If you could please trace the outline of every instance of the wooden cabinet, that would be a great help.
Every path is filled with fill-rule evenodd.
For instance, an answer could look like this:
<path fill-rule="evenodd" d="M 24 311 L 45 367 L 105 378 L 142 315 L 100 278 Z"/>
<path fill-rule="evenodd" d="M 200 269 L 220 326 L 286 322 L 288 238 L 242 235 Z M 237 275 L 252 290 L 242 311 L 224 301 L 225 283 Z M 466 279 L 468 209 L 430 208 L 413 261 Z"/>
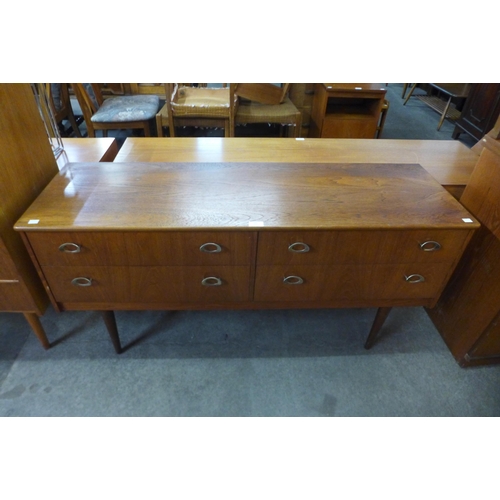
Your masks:
<path fill-rule="evenodd" d="M 456 140 L 462 132 L 467 133 L 478 141 L 493 128 L 500 114 L 500 83 L 474 83 L 472 86 L 460 116 L 456 123 L 452 136 Z"/>
<path fill-rule="evenodd" d="M 336 83 L 317 83 L 315 86 L 309 137 L 334 138 L 375 138 L 376 133 L 386 92 L 382 84 L 366 83 L 341 84 Z"/>
<path fill-rule="evenodd" d="M 17 219 L 49 182 L 58 171 L 57 165 L 31 89 L 30 84 L 0 84 L 0 101 L 2 105 L 0 116 L 0 300 L 0 311 L 11 312 L 23 312 L 43 346 L 47 349 L 49 342 L 38 319 L 50 302 L 19 234 L 12 229 Z"/>
<path fill-rule="evenodd" d="M 435 308 L 429 309 L 428 313 L 451 351 L 459 363 L 464 366 L 498 363 L 500 359 L 500 220 L 500 156 L 485 148 L 461 198 L 461 202 L 483 224 L 480 230 L 475 233 L 454 274 Z"/>
<path fill-rule="evenodd" d="M 466 210 L 418 164 L 302 164 L 253 163 L 156 163 L 70 164 L 57 176 L 15 225 L 22 234 L 57 310 L 172 309 L 376 307 L 434 305 L 477 225 Z M 117 350 L 121 349 L 116 329 L 107 327 Z M 107 312 L 107 325 L 113 322 Z"/>

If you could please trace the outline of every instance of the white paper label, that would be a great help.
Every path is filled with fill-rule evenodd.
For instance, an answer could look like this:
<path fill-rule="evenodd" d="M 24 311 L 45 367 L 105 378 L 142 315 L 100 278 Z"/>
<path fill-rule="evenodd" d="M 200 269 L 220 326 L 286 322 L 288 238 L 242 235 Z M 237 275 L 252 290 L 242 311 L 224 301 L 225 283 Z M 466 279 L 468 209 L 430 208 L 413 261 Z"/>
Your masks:
<path fill-rule="evenodd" d="M 39 223 L 39 219 L 32 219 L 28 221 L 28 224 L 37 224 Z"/>

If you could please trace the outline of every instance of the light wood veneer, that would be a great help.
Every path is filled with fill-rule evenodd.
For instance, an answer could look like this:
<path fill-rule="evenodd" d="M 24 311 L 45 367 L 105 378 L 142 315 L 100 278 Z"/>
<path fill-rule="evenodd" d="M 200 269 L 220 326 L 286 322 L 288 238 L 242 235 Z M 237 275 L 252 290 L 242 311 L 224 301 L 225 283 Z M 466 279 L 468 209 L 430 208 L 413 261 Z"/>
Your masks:
<path fill-rule="evenodd" d="M 374 163 L 419 164 L 453 195 L 458 199 L 462 193 L 478 160 L 478 154 L 457 141 L 366 139 L 324 139 L 262 138 L 174 138 L 127 138 L 114 161 L 119 162 L 211 162 L 316 163 Z"/>

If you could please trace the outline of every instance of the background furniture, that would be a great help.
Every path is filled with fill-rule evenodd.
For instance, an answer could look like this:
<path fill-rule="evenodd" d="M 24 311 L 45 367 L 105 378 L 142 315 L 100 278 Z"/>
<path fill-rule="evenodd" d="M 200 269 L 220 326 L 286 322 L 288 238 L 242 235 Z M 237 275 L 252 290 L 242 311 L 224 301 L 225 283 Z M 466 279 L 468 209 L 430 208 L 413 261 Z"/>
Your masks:
<path fill-rule="evenodd" d="M 460 197 L 470 177 L 479 155 L 458 141 L 414 140 L 385 140 L 376 141 L 369 139 L 312 139 L 298 140 L 290 138 L 245 138 L 239 137 L 226 141 L 220 138 L 197 138 L 185 137 L 170 141 L 154 138 L 127 138 L 115 158 L 114 162 L 254 162 L 325 163 L 331 162 L 344 163 L 419 163 L 444 187 L 456 198 Z"/>
<path fill-rule="evenodd" d="M 175 126 L 212 127 L 224 127 L 225 137 L 234 137 L 234 119 L 237 102 L 232 84 L 228 87 L 222 88 L 208 88 L 204 86 L 193 87 L 175 83 L 165 83 L 166 103 L 156 115 L 157 131 L 159 137 L 163 137 L 163 127 L 168 125 L 170 137 L 175 137 Z"/>
<path fill-rule="evenodd" d="M 459 109 L 470 92 L 471 84 L 465 83 L 428 83 L 429 89 L 436 91 L 438 95 L 429 94 L 416 96 L 423 102 L 436 111 L 441 114 L 437 129 L 439 131 L 445 118 L 453 120 L 459 119 L 460 113 Z M 405 100 L 404 105 L 408 102 L 418 84 L 415 82 L 412 86 Z M 451 107 L 452 101 L 458 101 L 460 105 L 456 108 Z M 445 96 L 446 100 L 441 99 L 439 95 Z"/>
<path fill-rule="evenodd" d="M 314 83 L 291 83 L 289 90 L 289 98 L 297 108 L 301 114 L 301 130 L 299 134 L 300 137 L 308 137 L 309 133 L 311 119 L 312 105 L 314 93 Z"/>
<path fill-rule="evenodd" d="M 104 99 L 98 84 L 90 84 L 72 83 L 71 85 L 83 113 L 89 137 L 95 137 L 96 130 L 102 130 L 104 137 L 109 129 L 142 129 L 145 136 L 150 136 L 150 121 L 155 117 L 159 107 L 159 97 L 154 95 L 149 96 L 135 95 L 111 97 Z"/>
<path fill-rule="evenodd" d="M 367 343 L 368 348 L 391 306 L 434 305 L 478 223 L 470 220 L 468 212 L 419 165 L 383 164 L 316 164 L 254 163 L 169 163 L 167 168 L 158 168 L 162 164 L 120 163 L 68 164 L 16 223 L 46 284 L 55 310 L 102 310 L 115 350 L 122 351 L 112 309 L 224 309 L 358 307 L 380 307 Z M 78 197 L 65 196 L 73 186 L 78 186 Z M 35 227 L 29 223 L 36 215 L 41 221 Z"/>
<path fill-rule="evenodd" d="M 75 136 L 78 137 L 82 137 L 77 121 L 72 108 L 69 93 L 68 83 L 46 83 L 45 85 L 47 94 L 54 118 L 59 127 L 62 136 L 68 135 L 64 127 L 63 121 L 68 121 Z"/>
<path fill-rule="evenodd" d="M 465 132 L 474 138 L 478 141 L 492 129 L 500 114 L 500 83 L 473 83 L 471 87 L 470 91 L 459 118 L 457 119 L 452 136 L 456 140 L 461 133 Z"/>
<path fill-rule="evenodd" d="M 47 295 L 18 233 L 13 230 L 14 223 L 33 201 L 58 171 L 55 159 L 31 88 L 29 84 L 0 84 L 0 101 L 2 105 L 0 116 L 0 300 L 0 310 L 6 312 L 22 312 L 44 348 L 49 348 L 49 343 L 38 317 L 43 314 L 49 303 Z"/>
<path fill-rule="evenodd" d="M 295 137 L 299 137 L 301 130 L 301 125 L 302 115 L 287 95 L 290 84 L 288 83 L 283 84 L 281 88 L 270 84 L 261 84 L 237 83 L 235 86 L 235 92 L 238 97 L 243 97 L 244 99 L 240 100 L 236 114 L 235 121 L 237 125 L 258 124 L 277 124 L 281 126 L 280 133 L 283 134 L 283 126 L 287 126 L 287 132 L 289 136 Z M 272 88 L 277 89 L 269 95 L 265 95 L 266 88 Z M 267 85 L 268 87 L 260 88 L 259 85 Z M 253 85 L 256 85 L 255 90 Z"/>
<path fill-rule="evenodd" d="M 474 235 L 471 242 L 436 307 L 427 311 L 429 315 L 456 359 L 463 366 L 483 365 L 500 362 L 500 192 L 500 155 L 486 148 L 482 152 L 480 158 L 460 201 L 482 224 L 481 229 Z"/>
<path fill-rule="evenodd" d="M 315 89 L 312 111 L 310 137 L 331 138 L 375 138 L 385 97 L 386 90 L 381 83 L 350 83 L 346 84 L 336 83 L 317 83 Z"/>

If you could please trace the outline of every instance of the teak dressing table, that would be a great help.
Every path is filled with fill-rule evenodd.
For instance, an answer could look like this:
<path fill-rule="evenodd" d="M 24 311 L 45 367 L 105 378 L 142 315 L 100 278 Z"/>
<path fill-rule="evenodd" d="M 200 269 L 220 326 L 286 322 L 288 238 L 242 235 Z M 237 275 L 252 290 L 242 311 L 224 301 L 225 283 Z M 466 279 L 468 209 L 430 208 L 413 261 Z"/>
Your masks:
<path fill-rule="evenodd" d="M 434 306 L 472 235 L 480 224 L 419 165 L 377 164 L 189 163 L 95 163 L 66 165 L 18 221 L 14 228 L 20 232 L 56 310 L 101 310 L 116 351 L 122 352 L 113 310 L 184 309 L 375 307 L 379 310 L 365 347 L 370 347 L 391 306 Z"/>

